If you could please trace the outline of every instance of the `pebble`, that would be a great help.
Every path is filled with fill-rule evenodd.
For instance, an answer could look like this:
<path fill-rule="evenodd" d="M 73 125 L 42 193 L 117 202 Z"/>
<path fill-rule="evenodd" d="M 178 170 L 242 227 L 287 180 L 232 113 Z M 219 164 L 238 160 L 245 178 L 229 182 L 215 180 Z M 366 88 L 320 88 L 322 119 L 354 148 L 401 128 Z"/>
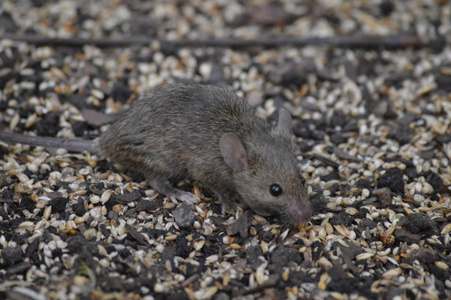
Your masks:
<path fill-rule="evenodd" d="M 403 195 L 404 193 L 405 184 L 402 177 L 402 173 L 399 169 L 395 168 L 394 169 L 390 169 L 388 170 L 378 179 L 377 184 L 378 188 L 382 188 L 386 187 L 390 189 L 392 192 Z"/>
<path fill-rule="evenodd" d="M 181 228 L 187 228 L 193 224 L 193 223 L 196 219 L 197 215 L 191 210 L 190 206 L 184 203 L 183 203 L 177 207 L 173 212 L 174 219 L 177 225 Z"/>

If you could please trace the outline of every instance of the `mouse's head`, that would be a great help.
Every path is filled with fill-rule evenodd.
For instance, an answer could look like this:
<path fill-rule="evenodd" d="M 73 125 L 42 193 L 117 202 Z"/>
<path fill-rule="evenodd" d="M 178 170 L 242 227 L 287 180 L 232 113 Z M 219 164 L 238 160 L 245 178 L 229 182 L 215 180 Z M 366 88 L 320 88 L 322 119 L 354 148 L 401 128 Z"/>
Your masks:
<path fill-rule="evenodd" d="M 257 133 L 244 141 L 233 133 L 224 134 L 220 141 L 220 150 L 226 164 L 233 169 L 233 179 L 237 192 L 245 203 L 257 213 L 263 216 L 276 215 L 284 222 L 294 224 L 301 224 L 309 221 L 311 216 L 311 210 L 304 179 L 301 174 L 292 150 L 292 144 L 291 117 L 287 111 L 281 110 L 279 114 L 279 120 L 277 126 L 268 134 Z"/>

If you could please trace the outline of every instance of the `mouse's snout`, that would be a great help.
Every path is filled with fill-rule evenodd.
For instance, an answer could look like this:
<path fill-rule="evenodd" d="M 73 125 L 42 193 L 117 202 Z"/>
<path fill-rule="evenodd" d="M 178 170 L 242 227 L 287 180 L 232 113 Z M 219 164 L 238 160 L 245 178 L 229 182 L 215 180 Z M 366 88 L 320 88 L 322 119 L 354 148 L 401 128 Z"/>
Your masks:
<path fill-rule="evenodd" d="M 288 210 L 288 214 L 290 221 L 290 223 L 295 224 L 301 224 L 305 223 L 309 221 L 311 217 L 311 210 L 309 206 L 304 206 L 306 207 L 294 207 Z"/>

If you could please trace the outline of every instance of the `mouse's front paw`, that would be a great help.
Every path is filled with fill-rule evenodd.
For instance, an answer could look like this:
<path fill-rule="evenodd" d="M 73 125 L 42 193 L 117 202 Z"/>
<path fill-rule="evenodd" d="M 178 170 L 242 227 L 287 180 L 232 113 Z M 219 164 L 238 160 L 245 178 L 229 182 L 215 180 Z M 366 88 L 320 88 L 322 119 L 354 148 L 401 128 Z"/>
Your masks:
<path fill-rule="evenodd" d="M 186 203 L 190 205 L 196 204 L 201 200 L 195 194 L 183 191 L 176 188 L 172 186 L 167 182 L 163 180 L 153 179 L 154 180 L 149 180 L 149 184 L 156 190 L 160 193 L 167 196 L 173 203 L 178 204 L 178 200 Z"/>
<path fill-rule="evenodd" d="M 226 215 L 224 214 L 228 211 L 232 213 L 233 213 L 233 210 L 240 206 L 239 205 L 239 204 L 235 202 L 228 201 L 222 202 L 221 203 L 221 211 L 222 215 Z"/>
<path fill-rule="evenodd" d="M 172 201 L 174 203 L 178 204 L 178 201 L 176 200 L 179 200 L 186 203 L 190 205 L 197 204 L 200 200 L 195 194 L 181 191 L 175 195 L 168 196 Z"/>

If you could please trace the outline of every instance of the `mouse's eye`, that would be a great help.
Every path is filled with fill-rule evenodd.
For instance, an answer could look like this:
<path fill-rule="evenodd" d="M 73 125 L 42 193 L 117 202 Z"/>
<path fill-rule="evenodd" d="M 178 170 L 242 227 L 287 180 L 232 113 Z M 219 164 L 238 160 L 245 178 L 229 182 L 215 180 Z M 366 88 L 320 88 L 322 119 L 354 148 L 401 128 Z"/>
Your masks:
<path fill-rule="evenodd" d="M 272 184 L 269 189 L 271 195 L 275 197 L 277 197 L 281 195 L 283 191 L 281 186 L 278 184 Z"/>
<path fill-rule="evenodd" d="M 300 177 L 301 184 L 304 185 L 305 185 L 306 182 L 304 178 L 302 177 Z"/>

